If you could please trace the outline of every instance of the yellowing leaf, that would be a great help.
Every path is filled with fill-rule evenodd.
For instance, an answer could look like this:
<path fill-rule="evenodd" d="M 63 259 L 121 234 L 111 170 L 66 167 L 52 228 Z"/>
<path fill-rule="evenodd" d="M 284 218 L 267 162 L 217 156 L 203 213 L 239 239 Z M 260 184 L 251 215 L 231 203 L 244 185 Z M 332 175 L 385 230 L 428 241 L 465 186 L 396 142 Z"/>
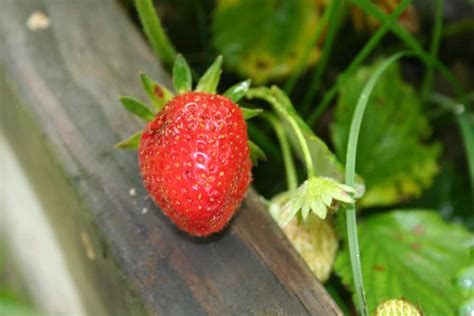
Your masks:
<path fill-rule="evenodd" d="M 320 18 L 320 6 L 313 0 L 287 1 L 259 0 L 219 0 L 213 16 L 213 41 L 219 52 L 223 54 L 227 66 L 245 77 L 249 77 L 257 83 L 263 83 L 271 79 L 278 79 L 286 76 L 295 70 L 304 54 L 308 40 L 315 30 Z M 317 46 L 311 50 L 308 60 L 307 66 L 314 64 L 321 52 Z"/>

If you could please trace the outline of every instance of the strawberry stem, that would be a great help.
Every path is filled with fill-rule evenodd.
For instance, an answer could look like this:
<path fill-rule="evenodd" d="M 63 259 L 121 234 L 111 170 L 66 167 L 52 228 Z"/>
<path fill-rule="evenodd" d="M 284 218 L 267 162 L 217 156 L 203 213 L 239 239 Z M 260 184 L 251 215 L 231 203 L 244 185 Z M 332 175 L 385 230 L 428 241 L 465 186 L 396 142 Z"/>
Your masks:
<path fill-rule="evenodd" d="M 308 179 L 315 177 L 315 175 L 313 163 L 311 155 L 308 144 L 307 143 L 302 131 L 296 121 L 293 117 L 289 116 L 287 120 L 293 129 L 297 137 L 299 143 L 301 147 L 303 155 L 307 169 L 307 173 Z"/>
<path fill-rule="evenodd" d="M 286 172 L 288 190 L 293 191 L 297 189 L 298 185 L 298 180 L 295 168 L 295 166 L 289 143 L 283 128 L 282 128 L 281 124 L 274 114 L 266 112 L 261 114 L 263 118 L 269 122 L 272 126 L 275 131 L 277 137 L 280 145 Z"/>
<path fill-rule="evenodd" d="M 135 0 L 135 6 L 138 12 L 141 23 L 144 29 L 145 33 L 155 52 L 161 61 L 166 65 L 172 65 L 176 54 L 176 50 L 166 34 L 163 28 L 154 6 L 152 0 Z"/>

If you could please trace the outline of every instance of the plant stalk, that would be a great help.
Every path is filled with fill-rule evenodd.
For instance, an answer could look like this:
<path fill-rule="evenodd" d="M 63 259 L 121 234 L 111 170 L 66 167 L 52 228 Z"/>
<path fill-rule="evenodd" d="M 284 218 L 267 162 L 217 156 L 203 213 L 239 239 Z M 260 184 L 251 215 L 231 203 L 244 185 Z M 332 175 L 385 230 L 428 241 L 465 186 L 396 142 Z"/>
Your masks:
<path fill-rule="evenodd" d="M 297 176 L 293 157 L 291 153 L 291 149 L 288 140 L 284 131 L 277 117 L 270 113 L 265 112 L 260 115 L 265 119 L 271 124 L 274 129 L 279 142 L 281 147 L 287 180 L 287 186 L 289 191 L 293 191 L 297 189 L 298 184 L 298 180 Z"/>
<path fill-rule="evenodd" d="M 428 96 L 428 100 L 440 105 L 444 110 L 448 110 L 454 115 L 464 144 L 466 157 L 469 170 L 469 175 L 471 186 L 472 205 L 474 205 L 474 114 L 467 109 L 465 105 L 457 102 L 443 95 L 434 93 Z M 466 100 L 467 104 L 471 104 L 474 97 L 474 95 L 467 95 Z"/>
<path fill-rule="evenodd" d="M 431 44 L 430 51 L 430 55 L 434 60 L 437 56 L 439 48 L 442 29 L 443 16 L 444 0 L 436 0 L 436 4 L 435 19 L 434 24 Z M 427 94 L 431 87 L 434 78 L 433 65 L 429 64 L 427 68 L 426 74 L 422 84 L 421 93 L 422 97 L 426 97 Z"/>
<path fill-rule="evenodd" d="M 172 65 L 175 57 L 177 55 L 176 50 L 163 29 L 161 22 L 153 4 L 152 0 L 135 0 L 135 6 L 138 12 L 140 20 L 146 35 L 153 49 L 161 62 L 166 65 Z"/>
<path fill-rule="evenodd" d="M 314 167 L 312 159 L 308 145 L 302 131 L 301 130 L 294 118 L 290 117 L 287 117 L 287 120 L 295 132 L 296 135 L 301 147 L 307 169 L 307 175 L 308 179 L 315 177 L 315 174 Z"/>

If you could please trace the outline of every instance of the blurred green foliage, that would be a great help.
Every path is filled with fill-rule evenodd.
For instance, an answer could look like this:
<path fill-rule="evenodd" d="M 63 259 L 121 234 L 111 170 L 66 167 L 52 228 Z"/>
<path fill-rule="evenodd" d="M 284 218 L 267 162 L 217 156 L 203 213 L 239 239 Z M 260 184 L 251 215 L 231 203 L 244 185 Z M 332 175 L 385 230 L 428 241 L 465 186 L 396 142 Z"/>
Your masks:
<path fill-rule="evenodd" d="M 356 169 L 364 179 L 368 190 L 360 202 L 362 206 L 388 205 L 400 202 L 421 194 L 422 189 L 430 186 L 438 169 L 436 160 L 440 153 L 440 143 L 426 144 L 431 134 L 429 123 L 422 110 L 422 103 L 412 87 L 403 81 L 401 77 L 399 67 L 395 66 L 388 69 L 378 81 L 369 100 L 360 132 L 360 136 L 357 148 L 357 156 Z M 341 88 L 339 98 L 331 125 L 331 135 L 338 157 L 343 161 L 346 156 L 346 150 L 350 126 L 356 103 L 364 85 L 379 63 L 377 62 L 370 66 L 361 68 L 351 76 Z"/>

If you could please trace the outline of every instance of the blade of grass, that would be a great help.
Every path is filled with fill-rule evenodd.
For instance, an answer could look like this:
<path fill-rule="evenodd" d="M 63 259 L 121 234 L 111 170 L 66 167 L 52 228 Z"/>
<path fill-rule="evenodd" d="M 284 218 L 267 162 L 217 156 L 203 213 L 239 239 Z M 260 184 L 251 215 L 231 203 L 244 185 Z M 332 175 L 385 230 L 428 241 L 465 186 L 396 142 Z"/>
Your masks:
<path fill-rule="evenodd" d="M 397 23 L 396 23 L 391 26 L 391 31 L 400 39 L 415 53 L 420 56 L 423 61 L 426 65 L 432 64 L 435 69 L 437 69 L 452 87 L 458 98 L 465 101 L 465 91 L 459 82 L 445 65 L 425 51 L 416 39 L 408 32 Z M 383 22 L 390 17 L 369 0 L 350 0 L 365 12 L 377 18 Z"/>
<path fill-rule="evenodd" d="M 322 32 L 324 29 L 328 21 L 330 15 L 337 2 L 338 1 L 331 1 L 329 5 L 326 9 L 321 19 L 318 24 L 314 34 L 312 38 L 308 42 L 307 46 L 306 46 L 301 59 L 299 61 L 295 70 L 284 86 L 284 90 L 289 94 L 293 91 L 294 87 L 301 76 L 303 72 L 304 68 L 308 61 L 309 56 L 312 48 L 316 45 L 321 36 Z"/>
<path fill-rule="evenodd" d="M 155 9 L 152 0 L 135 0 L 135 6 L 138 12 L 140 20 L 146 35 L 153 49 L 161 62 L 166 65 L 172 65 L 176 54 L 176 50 L 170 41 L 165 32 Z"/>
<path fill-rule="evenodd" d="M 436 58 L 438 53 L 442 29 L 443 15 L 444 4 L 444 0 L 436 0 L 435 20 L 434 22 L 430 50 L 430 55 L 432 58 Z M 422 85 L 421 92 L 421 96 L 425 97 L 431 88 L 434 77 L 434 73 L 433 64 L 428 64 L 426 72 Z"/>
<path fill-rule="evenodd" d="M 378 68 L 372 75 L 364 87 L 357 102 L 353 117 L 351 124 L 347 150 L 345 174 L 346 176 L 346 185 L 353 187 L 355 182 L 355 170 L 358 138 L 361 125 L 365 110 L 370 96 L 376 83 L 385 70 L 392 64 L 401 58 L 411 54 L 407 52 L 399 52 L 389 58 L 382 64 Z M 356 304 L 359 311 L 360 315 L 367 316 L 368 313 L 364 289 L 357 230 L 356 208 L 354 203 L 349 203 L 346 209 L 346 223 L 349 249 L 355 289 L 357 299 Z"/>
<path fill-rule="evenodd" d="M 389 17 L 388 19 L 384 20 L 382 25 L 363 47 L 342 74 L 340 74 L 337 80 L 329 90 L 325 93 L 322 101 L 318 106 L 316 110 L 311 114 L 307 120 L 308 124 L 312 126 L 322 114 L 337 94 L 341 85 L 343 84 L 352 73 L 355 70 L 360 66 L 374 49 L 389 30 L 391 25 L 393 24 L 404 11 L 407 6 L 411 3 L 411 0 L 403 0 Z"/>
<path fill-rule="evenodd" d="M 302 113 L 306 113 L 309 109 L 311 103 L 318 90 L 321 80 L 323 74 L 326 69 L 329 59 L 333 45 L 334 40 L 340 25 L 341 1 L 332 1 L 331 4 L 335 4 L 330 6 L 331 11 L 329 17 L 328 33 L 324 43 L 322 54 L 320 59 L 314 71 L 306 94 L 304 98 L 301 106 L 299 112 Z"/>

